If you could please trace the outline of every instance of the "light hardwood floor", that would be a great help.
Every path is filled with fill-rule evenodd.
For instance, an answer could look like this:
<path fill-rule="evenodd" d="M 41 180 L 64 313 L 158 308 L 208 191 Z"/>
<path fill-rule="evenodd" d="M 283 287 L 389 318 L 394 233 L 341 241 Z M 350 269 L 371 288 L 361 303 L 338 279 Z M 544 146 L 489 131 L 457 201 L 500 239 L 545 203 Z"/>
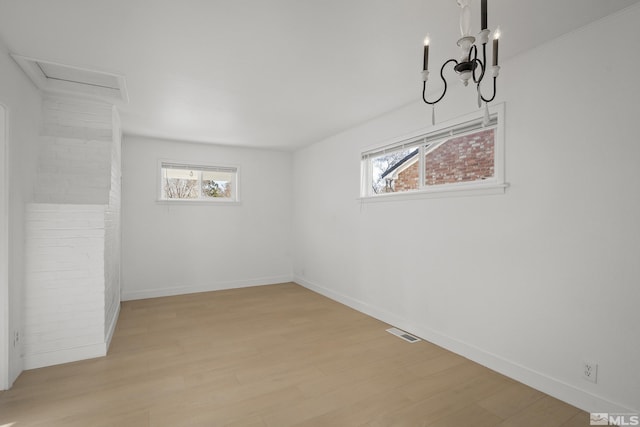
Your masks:
<path fill-rule="evenodd" d="M 504 426 L 531 427 L 552 426 L 573 427 L 589 425 L 588 414 L 427 342 L 408 343 L 384 331 L 390 326 L 289 282 L 284 284 L 135 301 L 124 302 L 110 350 L 107 357 L 22 372 L 11 391 L 0 392 L 0 426 L 235 426 L 256 427 L 317 426 L 325 427 L 452 426 L 461 427 Z"/>

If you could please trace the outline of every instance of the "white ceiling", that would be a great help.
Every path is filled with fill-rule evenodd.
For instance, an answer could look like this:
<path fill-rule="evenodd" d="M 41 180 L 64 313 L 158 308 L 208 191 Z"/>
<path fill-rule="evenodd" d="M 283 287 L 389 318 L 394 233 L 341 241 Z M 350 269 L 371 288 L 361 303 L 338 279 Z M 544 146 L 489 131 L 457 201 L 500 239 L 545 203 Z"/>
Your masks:
<path fill-rule="evenodd" d="M 294 149 L 319 140 L 421 98 L 422 41 L 426 33 L 431 34 L 431 66 L 457 54 L 458 14 L 457 0 L 0 0 L 0 36 L 13 53 L 48 61 L 125 75 L 130 103 L 119 105 L 125 133 L 173 139 L 259 147 Z M 639 1 L 636 0 L 489 0 L 489 27 L 501 26 L 501 61 Z M 479 27 L 479 0 L 472 0 L 474 33 Z"/>

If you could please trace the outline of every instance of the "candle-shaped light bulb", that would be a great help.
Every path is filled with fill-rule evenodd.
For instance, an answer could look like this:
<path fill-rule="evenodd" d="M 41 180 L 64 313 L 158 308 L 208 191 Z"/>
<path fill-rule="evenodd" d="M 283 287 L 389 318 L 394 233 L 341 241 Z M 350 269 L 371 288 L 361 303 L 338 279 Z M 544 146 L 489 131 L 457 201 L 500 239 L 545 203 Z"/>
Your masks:
<path fill-rule="evenodd" d="M 487 0 L 481 0 L 481 30 L 483 30 L 487 29 Z"/>
<path fill-rule="evenodd" d="M 499 27 L 495 30 L 494 34 L 493 45 L 493 66 L 497 66 L 498 64 L 498 58 L 499 42 L 499 38 L 501 34 L 500 28 Z"/>
<path fill-rule="evenodd" d="M 428 70 L 429 45 L 430 41 L 429 35 L 427 35 L 424 40 L 424 44 L 423 63 L 423 70 Z"/>

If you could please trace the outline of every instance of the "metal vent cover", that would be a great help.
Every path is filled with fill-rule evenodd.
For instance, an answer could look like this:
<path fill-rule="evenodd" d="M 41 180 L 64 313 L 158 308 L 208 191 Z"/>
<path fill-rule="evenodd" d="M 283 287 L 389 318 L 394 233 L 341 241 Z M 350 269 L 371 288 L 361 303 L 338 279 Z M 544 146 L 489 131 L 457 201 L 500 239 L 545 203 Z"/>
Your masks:
<path fill-rule="evenodd" d="M 387 329 L 386 331 L 408 342 L 412 343 L 416 342 L 421 341 L 421 339 L 397 328 L 393 327 L 394 328 Z"/>
<path fill-rule="evenodd" d="M 128 102 L 128 98 L 124 76 L 116 74 L 93 70 L 18 55 L 10 54 L 13 58 L 39 89 L 45 92 L 60 93 L 85 96 L 110 101 L 119 101 Z"/>

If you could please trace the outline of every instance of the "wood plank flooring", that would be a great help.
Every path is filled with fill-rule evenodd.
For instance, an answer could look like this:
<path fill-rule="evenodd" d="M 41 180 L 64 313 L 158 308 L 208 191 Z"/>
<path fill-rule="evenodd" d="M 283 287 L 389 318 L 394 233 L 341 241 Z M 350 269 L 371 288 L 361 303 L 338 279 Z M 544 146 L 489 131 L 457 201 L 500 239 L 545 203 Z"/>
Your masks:
<path fill-rule="evenodd" d="M 10 391 L 0 392 L 0 427 L 45 426 L 143 426 L 324 427 L 357 426 L 388 427 L 394 426 L 423 427 L 467 426 L 572 427 L 589 425 L 588 414 L 427 342 L 408 343 L 384 331 L 390 326 L 292 283 L 126 302 L 124 302 L 110 350 L 106 357 L 23 372 Z"/>

